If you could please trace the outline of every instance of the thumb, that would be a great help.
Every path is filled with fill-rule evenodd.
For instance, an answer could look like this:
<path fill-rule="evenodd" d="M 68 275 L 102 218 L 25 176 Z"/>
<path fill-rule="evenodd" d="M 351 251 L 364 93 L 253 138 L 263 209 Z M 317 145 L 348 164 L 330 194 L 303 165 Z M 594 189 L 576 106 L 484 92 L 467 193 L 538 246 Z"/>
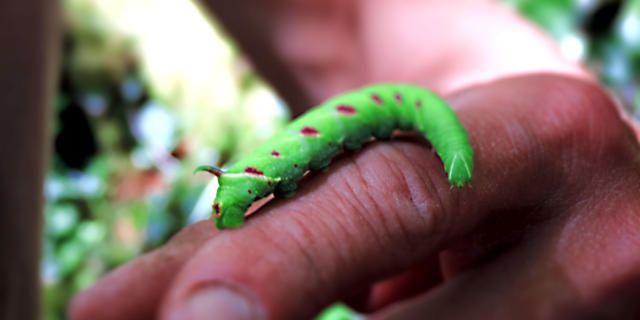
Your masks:
<path fill-rule="evenodd" d="M 476 170 L 471 187 L 451 188 L 439 160 L 422 139 L 398 139 L 373 143 L 360 152 L 345 156 L 335 161 L 328 173 L 316 175 L 304 184 L 294 200 L 278 200 L 270 204 L 242 228 L 223 232 L 208 241 L 184 267 L 173 283 L 162 307 L 163 316 L 170 319 L 247 318 L 287 319 L 308 317 L 342 296 L 351 288 L 369 284 L 407 269 L 442 250 L 454 239 L 470 232 L 493 213 L 548 203 L 551 194 L 562 195 L 567 184 L 572 182 L 579 165 L 592 165 L 594 161 L 584 161 L 572 168 L 565 165 L 578 155 L 593 154 L 614 130 L 588 135 L 593 118 L 602 126 L 619 127 L 620 119 L 606 96 L 594 86 L 570 79 L 542 75 L 510 79 L 467 90 L 449 98 L 467 129 L 475 152 Z M 593 138 L 582 143 L 576 137 L 586 136 Z"/>

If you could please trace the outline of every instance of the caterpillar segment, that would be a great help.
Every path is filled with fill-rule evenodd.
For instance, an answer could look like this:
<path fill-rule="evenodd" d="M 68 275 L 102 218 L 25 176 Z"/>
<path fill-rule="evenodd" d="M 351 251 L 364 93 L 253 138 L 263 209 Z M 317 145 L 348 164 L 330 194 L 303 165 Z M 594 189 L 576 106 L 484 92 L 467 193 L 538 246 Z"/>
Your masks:
<path fill-rule="evenodd" d="M 279 196 L 290 197 L 294 195 L 298 182 L 307 170 L 326 170 L 332 159 L 341 149 L 356 150 L 372 137 L 379 139 L 389 139 L 395 129 L 421 131 L 431 143 L 442 161 L 450 183 L 457 188 L 466 184 L 472 179 L 473 165 L 473 152 L 466 133 L 452 109 L 441 99 L 433 93 L 417 86 L 401 84 L 376 84 L 343 94 L 329 100 L 295 120 L 283 131 L 255 150 L 253 154 L 239 161 L 226 172 L 218 173 L 219 187 L 213 207 L 216 225 L 219 229 L 240 227 L 244 222 L 244 214 L 252 202 L 273 193 Z"/>

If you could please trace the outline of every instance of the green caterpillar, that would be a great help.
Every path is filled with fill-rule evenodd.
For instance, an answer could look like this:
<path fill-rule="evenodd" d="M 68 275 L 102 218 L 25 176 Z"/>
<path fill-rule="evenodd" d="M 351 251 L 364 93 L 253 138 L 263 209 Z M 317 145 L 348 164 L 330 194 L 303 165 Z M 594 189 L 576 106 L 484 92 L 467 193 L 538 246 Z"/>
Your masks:
<path fill-rule="evenodd" d="M 307 170 L 326 170 L 335 154 L 342 149 L 357 150 L 372 136 L 379 139 L 390 138 L 395 129 L 421 131 L 432 144 L 442 161 L 450 183 L 455 186 L 463 186 L 471 180 L 473 168 L 473 151 L 469 143 L 466 131 L 451 108 L 441 99 L 433 93 L 417 86 L 402 84 L 375 84 L 334 97 L 292 122 L 287 129 L 260 146 L 252 155 L 239 161 L 226 172 L 210 166 L 201 166 L 195 171 L 208 171 L 218 176 L 219 187 L 213 206 L 216 226 L 220 229 L 239 227 L 244 223 L 244 214 L 253 201 L 274 193 L 280 196 L 290 197 L 294 195 L 297 184 Z"/>

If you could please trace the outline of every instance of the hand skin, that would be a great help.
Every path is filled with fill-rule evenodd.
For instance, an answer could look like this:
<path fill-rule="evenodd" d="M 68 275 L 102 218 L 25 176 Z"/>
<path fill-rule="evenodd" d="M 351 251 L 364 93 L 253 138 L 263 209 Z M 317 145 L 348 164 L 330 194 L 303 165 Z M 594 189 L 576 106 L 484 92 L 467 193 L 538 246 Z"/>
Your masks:
<path fill-rule="evenodd" d="M 598 317 L 633 318 L 640 314 L 636 301 L 640 290 L 640 151 L 637 136 L 608 97 L 580 68 L 562 59 L 544 36 L 513 14 L 488 1 L 470 1 L 454 8 L 445 1 L 328 1 L 274 0 L 272 8 L 249 23 L 262 33 L 242 32 L 233 22 L 261 11 L 264 1 L 211 1 L 207 3 L 246 50 L 251 48 L 252 36 L 260 37 L 268 56 L 277 57 L 290 79 L 314 103 L 328 95 L 371 81 L 387 80 L 412 82 L 429 86 L 446 95 L 468 131 L 475 152 L 476 170 L 470 187 L 451 189 L 438 159 L 422 138 L 409 133 L 388 141 L 371 143 L 356 153 L 348 153 L 335 160 L 327 173 L 315 174 L 304 181 L 294 199 L 272 201 L 241 228 L 219 232 L 209 220 L 186 227 L 167 245 L 112 272 L 75 298 L 69 309 L 71 319 L 179 319 L 240 318 L 239 312 L 254 318 L 284 319 L 309 318 L 331 302 L 344 299 L 382 319 L 432 318 L 547 319 Z M 417 44 L 411 37 L 383 33 L 400 32 L 397 17 L 421 10 L 427 18 L 406 20 L 407 30 L 440 30 Z M 284 36 L 293 29 L 321 40 L 302 47 L 302 37 Z M 381 33 L 381 52 L 372 49 L 371 35 Z M 342 50 L 326 50 L 323 40 L 332 41 Z M 520 45 L 499 46 L 509 36 Z M 320 11 L 328 21 L 307 16 Z M 352 61 L 360 61 L 354 69 L 341 69 Z M 345 27 L 356 16 L 359 28 Z M 413 23 L 440 23 L 427 29 Z M 464 32 L 484 35 L 476 37 L 463 36 Z M 388 61 L 403 62 L 391 68 Z M 319 55 L 313 46 L 326 51 Z"/>

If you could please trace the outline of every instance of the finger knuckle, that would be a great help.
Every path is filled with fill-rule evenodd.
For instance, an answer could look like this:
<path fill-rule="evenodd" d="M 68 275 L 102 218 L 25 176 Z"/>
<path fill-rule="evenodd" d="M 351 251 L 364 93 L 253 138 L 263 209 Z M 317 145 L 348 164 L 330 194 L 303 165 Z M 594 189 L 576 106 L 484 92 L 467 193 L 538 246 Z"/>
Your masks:
<path fill-rule="evenodd" d="M 446 228 L 450 220 L 448 216 L 454 203 L 451 199 L 446 177 L 437 175 L 442 169 L 436 157 L 425 148 L 414 143 L 393 142 L 377 144 L 364 155 L 354 157 L 348 174 L 343 175 L 344 183 L 339 187 L 340 201 L 346 204 L 371 236 L 379 240 L 379 246 L 391 252 L 395 252 L 408 250 L 412 251 L 423 247 L 426 239 L 432 239 Z"/>

